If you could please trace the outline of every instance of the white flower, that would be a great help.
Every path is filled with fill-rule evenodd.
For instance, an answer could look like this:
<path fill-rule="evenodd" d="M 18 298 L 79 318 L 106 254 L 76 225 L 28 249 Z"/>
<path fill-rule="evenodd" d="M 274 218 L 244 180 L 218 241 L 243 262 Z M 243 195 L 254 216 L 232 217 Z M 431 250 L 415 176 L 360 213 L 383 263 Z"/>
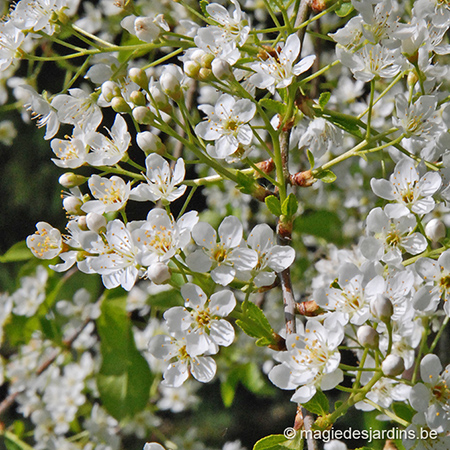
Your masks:
<path fill-rule="evenodd" d="M 192 229 L 192 236 L 195 241 L 202 248 L 195 251 L 186 258 L 186 262 L 190 269 L 196 272 L 205 273 L 211 270 L 211 277 L 217 283 L 224 286 L 228 285 L 241 272 L 245 272 L 254 268 L 258 262 L 258 256 L 256 251 L 246 248 L 240 246 L 243 239 L 243 227 L 239 220 L 233 216 L 228 216 L 222 222 L 218 229 L 219 237 L 219 242 L 217 242 L 217 233 L 208 223 L 200 222 Z"/>
<path fill-rule="evenodd" d="M 175 337 L 164 335 L 157 335 L 152 338 L 149 343 L 149 351 L 155 358 L 162 359 L 169 363 L 163 374 L 164 380 L 163 385 L 171 387 L 179 387 L 186 381 L 190 373 L 199 381 L 205 383 L 211 381 L 216 372 L 216 362 L 209 356 L 201 356 L 195 352 L 191 354 L 187 352 L 185 336 L 179 339 Z"/>
<path fill-rule="evenodd" d="M 249 247 L 256 251 L 258 258 L 258 262 L 256 266 L 252 271 L 254 277 L 253 281 L 256 287 L 269 286 L 275 281 L 276 277 L 274 272 L 279 273 L 288 268 L 294 262 L 295 256 L 295 250 L 289 246 L 274 245 L 274 233 L 268 224 L 259 224 L 254 227 L 247 240 Z"/>
<path fill-rule="evenodd" d="M 57 139 L 53 139 L 50 144 L 53 151 L 58 158 L 52 158 L 52 160 L 58 167 L 65 168 L 69 168 L 73 169 L 82 166 L 86 161 L 88 152 L 88 148 L 85 143 L 84 138 L 85 136 L 76 129 L 73 135 L 69 140 Z"/>
<path fill-rule="evenodd" d="M 121 285 L 125 290 L 129 291 L 134 285 L 139 272 L 137 266 L 136 257 L 138 249 L 133 240 L 130 230 L 119 220 L 114 220 L 107 224 L 106 232 L 103 238 L 99 237 L 99 245 L 97 248 L 101 250 L 101 254 L 90 258 L 89 265 L 94 272 L 101 274 L 103 283 L 107 289 L 111 289 Z"/>
<path fill-rule="evenodd" d="M 211 3 L 206 6 L 206 10 L 210 15 L 212 19 L 218 23 L 222 33 L 221 36 L 224 42 L 236 42 L 239 46 L 243 46 L 248 37 L 250 29 L 248 18 L 246 14 L 242 12 L 238 0 L 230 0 L 236 8 L 233 12 L 233 16 L 221 5 L 217 3 Z"/>
<path fill-rule="evenodd" d="M 176 163 L 172 173 L 168 162 L 158 154 L 152 153 L 145 160 L 147 171 L 146 176 L 147 184 L 141 184 L 131 190 L 130 199 L 137 201 L 150 201 L 154 202 L 161 200 L 163 204 L 168 204 L 183 195 L 186 189 L 186 185 L 175 187 L 184 180 L 185 174 L 185 167 L 183 159 L 179 158 Z"/>
<path fill-rule="evenodd" d="M 24 39 L 24 35 L 22 31 L 17 28 L 11 21 L 0 21 L 0 69 L 3 73 L 14 61 L 18 50 Z"/>
<path fill-rule="evenodd" d="M 427 258 L 421 258 L 416 262 L 415 267 L 417 272 L 424 280 L 426 284 L 423 288 L 419 289 L 414 297 L 414 307 L 419 310 L 427 309 L 429 305 L 434 305 L 434 309 L 442 296 L 444 303 L 444 310 L 450 317 L 450 305 L 448 301 L 450 298 L 450 249 L 442 253 L 437 261 Z"/>
<path fill-rule="evenodd" d="M 259 88 L 269 90 L 273 95 L 276 88 L 283 88 L 289 86 L 295 77 L 306 71 L 311 67 L 315 60 L 315 55 L 310 55 L 302 59 L 298 63 L 294 65 L 299 55 L 300 49 L 300 40 L 296 34 L 293 34 L 288 37 L 284 46 L 281 50 L 277 49 L 272 54 L 266 53 L 263 59 L 250 65 L 250 68 L 257 72 L 249 78 L 249 82 Z"/>
<path fill-rule="evenodd" d="M 423 383 L 418 383 L 413 386 L 409 398 L 411 405 L 416 411 L 424 413 L 427 424 L 430 428 L 439 432 L 449 431 L 450 425 L 450 392 L 449 388 L 450 380 L 450 365 L 443 370 L 439 357 L 433 354 L 429 354 L 424 356 L 420 364 L 420 373 Z"/>
<path fill-rule="evenodd" d="M 130 183 L 125 183 L 124 180 L 117 176 L 113 176 L 108 179 L 95 174 L 90 177 L 88 184 L 92 194 L 96 200 L 89 200 L 80 208 L 87 213 L 94 212 L 98 214 L 102 214 L 108 212 L 118 211 L 124 207 L 128 199 L 130 192 Z"/>
<path fill-rule="evenodd" d="M 397 114 L 397 118 L 392 119 L 393 124 L 403 132 L 407 138 L 412 137 L 423 140 L 432 140 L 441 129 L 436 110 L 437 108 L 437 97 L 432 95 L 424 95 L 419 97 L 413 104 L 409 104 L 404 94 L 400 94 L 395 97 L 395 102 Z"/>
<path fill-rule="evenodd" d="M 254 116 L 256 111 L 256 107 L 253 102 L 247 99 L 241 99 L 236 101 L 232 96 L 225 94 L 218 99 L 215 107 L 206 104 L 198 106 L 200 110 L 207 114 L 208 119 L 200 123 L 196 126 L 195 131 L 202 139 L 215 141 L 215 152 L 219 157 L 224 158 L 234 153 L 240 145 L 249 145 L 252 141 L 253 137 L 253 133 L 248 123 Z"/>
<path fill-rule="evenodd" d="M 58 118 L 61 122 L 77 126 L 85 133 L 96 130 L 104 117 L 100 108 L 96 103 L 94 98 L 83 90 L 78 88 L 69 89 L 69 94 L 62 94 L 55 96 L 51 103 L 51 106 L 56 109 Z"/>
<path fill-rule="evenodd" d="M 371 180 L 371 186 L 374 193 L 384 199 L 398 202 L 394 205 L 389 205 L 388 209 L 390 217 L 397 218 L 409 214 L 411 212 L 421 215 L 431 212 L 434 208 L 435 202 L 432 196 L 441 186 L 441 176 L 436 172 L 427 172 L 424 176 L 419 179 L 419 174 L 412 161 L 407 159 L 404 159 L 396 164 L 394 171 L 390 177 L 389 181 L 382 179 L 378 180 L 374 179 Z"/>
<path fill-rule="evenodd" d="M 91 132 L 87 134 L 85 140 L 86 144 L 90 146 L 90 152 L 86 157 L 86 161 L 93 166 L 102 166 L 104 165 L 111 166 L 119 162 L 124 156 L 131 142 L 131 137 L 128 131 L 126 122 L 122 116 L 117 114 L 113 125 L 110 132 L 108 129 L 111 138 L 109 138 L 98 132 Z"/>
<path fill-rule="evenodd" d="M 35 276 L 29 276 L 21 278 L 21 287 L 10 296 L 13 304 L 13 313 L 17 315 L 30 317 L 34 315 L 46 297 L 46 293 L 45 290 L 48 277 L 47 270 L 42 266 L 38 266 L 36 270 Z"/>
<path fill-rule="evenodd" d="M 338 348 L 344 337 L 343 328 L 336 323 L 330 325 L 326 323 L 322 325 L 317 320 L 311 319 L 306 323 L 304 332 L 297 334 L 289 334 L 286 340 L 287 352 L 281 352 L 277 356 L 281 363 L 273 368 L 269 374 L 269 378 L 277 387 L 288 390 L 298 388 L 290 400 L 299 403 L 306 403 L 314 396 L 318 388 L 325 390 L 332 389 L 343 380 L 343 372 L 338 368 L 341 356 Z"/>
<path fill-rule="evenodd" d="M 336 53 L 338 58 L 342 64 L 350 69 L 356 79 L 366 82 L 370 81 L 376 77 L 385 78 L 389 78 L 393 77 L 399 73 L 405 63 L 404 57 L 400 53 L 399 49 L 390 50 L 379 44 L 373 45 L 367 44 L 354 53 L 352 53 L 339 46 L 336 47 Z"/>
<path fill-rule="evenodd" d="M 121 22 L 121 26 L 125 29 L 131 34 L 135 35 L 139 39 L 145 42 L 152 42 L 159 37 L 162 30 L 171 31 L 168 25 L 163 18 L 159 16 L 155 18 L 149 17 L 138 17 L 131 15 L 124 18 Z"/>
<path fill-rule="evenodd" d="M 32 235 L 28 236 L 26 242 L 28 247 L 33 253 L 37 257 L 41 259 L 53 259 L 61 253 L 63 246 L 61 234 L 59 230 L 44 222 L 40 222 L 36 224 L 37 231 Z"/>
<path fill-rule="evenodd" d="M 154 208 L 148 213 L 146 221 L 142 222 L 139 227 L 133 232 L 133 236 L 140 250 L 139 261 L 142 266 L 149 266 L 158 262 L 168 263 L 170 259 L 186 247 L 191 242 L 191 231 L 198 220 L 198 216 L 196 211 L 191 211 L 183 215 L 176 222 L 165 210 L 158 208 Z"/>
<path fill-rule="evenodd" d="M 229 315 L 236 305 L 236 301 L 234 295 L 231 291 L 227 290 L 220 291 L 213 294 L 208 298 L 201 288 L 191 283 L 182 286 L 181 293 L 185 301 L 185 307 L 175 307 L 171 308 L 165 312 L 164 317 L 167 322 L 169 330 L 174 333 L 181 332 L 186 336 L 186 349 L 189 354 L 216 353 L 219 346 L 229 346 L 233 342 L 235 334 L 232 325 L 222 317 Z M 211 349 L 216 349 L 212 353 Z"/>
<path fill-rule="evenodd" d="M 427 245 L 426 238 L 421 234 L 413 231 L 416 226 L 416 218 L 411 214 L 406 215 L 399 218 L 393 218 L 389 216 L 388 211 L 384 211 L 380 208 L 376 208 L 369 212 L 367 219 L 367 231 L 369 236 L 362 239 L 360 245 L 361 253 L 370 260 L 374 261 L 381 260 L 390 265 L 398 266 L 402 260 L 402 252 L 405 251 L 413 255 L 419 254 L 426 249 Z"/>

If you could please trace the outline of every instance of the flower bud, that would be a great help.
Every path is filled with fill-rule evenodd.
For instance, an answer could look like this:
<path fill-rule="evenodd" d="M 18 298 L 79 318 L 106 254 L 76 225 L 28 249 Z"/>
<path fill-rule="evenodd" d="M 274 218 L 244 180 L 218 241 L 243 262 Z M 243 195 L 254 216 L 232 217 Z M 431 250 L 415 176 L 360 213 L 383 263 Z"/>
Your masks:
<path fill-rule="evenodd" d="M 213 78 L 212 70 L 208 68 L 201 68 L 198 75 L 198 79 L 201 81 L 205 81 L 212 80 Z"/>
<path fill-rule="evenodd" d="M 209 53 L 205 53 L 201 58 L 201 63 L 202 67 L 210 69 L 211 68 L 211 64 L 214 59 L 215 58 L 213 54 Z"/>
<path fill-rule="evenodd" d="M 143 69 L 139 68 L 131 68 L 128 73 L 130 79 L 144 90 L 148 90 L 149 81 L 148 77 L 146 73 Z"/>
<path fill-rule="evenodd" d="M 185 73 L 188 77 L 196 79 L 198 75 L 199 71 L 201 67 L 200 65 L 197 61 L 189 60 L 184 62 L 183 68 Z"/>
<path fill-rule="evenodd" d="M 171 273 L 169 267 L 163 263 L 159 262 L 153 264 L 148 268 L 147 273 L 148 278 L 154 283 L 158 285 L 163 283 L 167 281 L 171 278 Z"/>
<path fill-rule="evenodd" d="M 365 347 L 372 349 L 377 349 L 379 344 L 379 334 L 375 329 L 370 326 L 366 325 L 362 325 L 357 331 L 357 337 L 360 344 Z"/>
<path fill-rule="evenodd" d="M 84 215 L 83 211 L 81 209 L 82 204 L 83 206 L 83 202 L 78 198 L 74 196 L 69 196 L 63 199 L 63 207 L 66 211 L 68 213 L 74 215 Z"/>
<path fill-rule="evenodd" d="M 164 93 L 174 100 L 176 101 L 182 99 L 182 93 L 181 86 L 180 82 L 177 77 L 170 72 L 166 70 L 162 74 L 159 81 L 161 87 Z"/>
<path fill-rule="evenodd" d="M 137 134 L 136 139 L 137 144 L 141 149 L 147 155 L 151 153 L 157 153 L 161 155 L 165 154 L 166 147 L 158 136 L 148 131 L 144 131 Z"/>
<path fill-rule="evenodd" d="M 387 376 L 396 376 L 400 375 L 404 372 L 405 368 L 404 362 L 403 358 L 397 355 L 391 354 L 386 357 L 381 366 L 383 373 Z"/>
<path fill-rule="evenodd" d="M 73 187 L 79 186 L 85 183 L 88 179 L 88 178 L 71 172 L 67 172 L 60 176 L 59 180 L 58 180 L 60 184 L 64 187 L 69 189 Z"/>
<path fill-rule="evenodd" d="M 152 86 L 149 91 L 150 92 L 150 96 L 153 106 L 159 110 L 166 110 L 169 105 L 168 99 L 166 95 L 158 88 L 156 86 Z"/>
<path fill-rule="evenodd" d="M 132 91 L 130 95 L 130 100 L 137 106 L 144 106 L 148 103 L 147 102 L 145 95 L 140 91 Z"/>
<path fill-rule="evenodd" d="M 383 322 L 388 323 L 390 319 L 393 314 L 393 306 L 391 301 L 386 297 L 379 294 L 370 304 L 370 308 L 373 316 L 379 319 Z"/>
<path fill-rule="evenodd" d="M 408 86 L 411 86 L 414 87 L 418 80 L 418 77 L 415 71 L 413 70 L 412 70 L 408 73 L 407 80 Z"/>
<path fill-rule="evenodd" d="M 117 86 L 117 84 L 112 81 L 107 81 L 103 83 L 101 87 L 101 91 L 103 96 L 107 102 L 111 102 L 114 97 L 122 95 L 119 86 Z"/>
<path fill-rule="evenodd" d="M 200 49 L 195 49 L 190 56 L 191 60 L 194 61 L 199 62 L 197 63 L 202 64 L 202 59 L 205 54 L 206 56 L 206 52 L 205 51 Z"/>
<path fill-rule="evenodd" d="M 77 220 L 77 223 L 79 228 L 84 231 L 88 231 L 87 223 L 86 220 L 86 216 L 79 216 Z"/>
<path fill-rule="evenodd" d="M 147 106 L 138 106 L 133 109 L 133 110 L 132 114 L 135 120 L 140 124 L 145 124 L 147 125 L 153 123 L 154 117 L 154 115 Z"/>
<path fill-rule="evenodd" d="M 214 76 L 220 80 L 227 79 L 231 77 L 232 76 L 232 72 L 231 65 L 226 61 L 219 58 L 215 58 L 211 65 L 212 72 Z"/>
<path fill-rule="evenodd" d="M 131 109 L 127 102 L 121 97 L 118 96 L 113 98 L 111 102 L 111 106 L 114 111 L 118 113 L 130 113 Z"/>
<path fill-rule="evenodd" d="M 98 233 L 104 229 L 106 229 L 106 220 L 104 216 L 93 212 L 91 212 L 86 215 L 86 224 L 88 229 L 90 230 Z"/>
<path fill-rule="evenodd" d="M 446 236 L 446 229 L 445 225 L 440 219 L 434 218 L 429 221 L 425 227 L 425 233 L 428 238 L 433 242 L 437 242 L 439 241 Z"/>

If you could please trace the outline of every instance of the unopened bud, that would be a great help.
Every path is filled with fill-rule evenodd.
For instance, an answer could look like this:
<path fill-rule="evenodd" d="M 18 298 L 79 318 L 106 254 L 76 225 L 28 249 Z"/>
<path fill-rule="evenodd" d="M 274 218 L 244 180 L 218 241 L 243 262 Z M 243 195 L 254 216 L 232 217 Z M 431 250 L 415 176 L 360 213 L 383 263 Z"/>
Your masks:
<path fill-rule="evenodd" d="M 117 85 L 117 84 L 112 81 L 107 81 L 103 83 L 101 87 L 101 91 L 103 96 L 107 102 L 111 102 L 114 97 L 122 95 L 120 89 Z"/>
<path fill-rule="evenodd" d="M 86 221 L 86 216 L 79 216 L 77 220 L 78 227 L 82 230 L 85 231 L 89 230 L 88 229 Z"/>
<path fill-rule="evenodd" d="M 144 106 L 148 103 L 147 102 L 145 95 L 140 91 L 132 91 L 130 95 L 130 100 L 137 106 Z"/>
<path fill-rule="evenodd" d="M 164 93 L 174 100 L 176 101 L 182 99 L 182 93 L 181 86 L 180 82 L 177 77 L 170 72 L 166 70 L 162 74 L 159 81 L 161 87 Z"/>
<path fill-rule="evenodd" d="M 190 56 L 190 59 L 199 63 L 200 64 L 202 64 L 202 59 L 205 54 L 206 56 L 206 52 L 205 51 L 200 49 L 196 49 L 195 52 L 194 50 Z"/>
<path fill-rule="evenodd" d="M 198 74 L 198 79 L 201 81 L 208 81 L 213 79 L 213 74 L 211 69 L 207 68 L 201 68 Z"/>
<path fill-rule="evenodd" d="M 60 184 L 64 187 L 69 189 L 73 187 L 79 186 L 85 183 L 88 179 L 88 178 L 71 172 L 67 172 L 60 176 L 59 180 L 58 180 Z"/>
<path fill-rule="evenodd" d="M 169 102 L 167 97 L 160 89 L 155 86 L 152 86 L 149 91 L 150 92 L 150 96 L 153 106 L 159 110 L 164 110 L 169 106 Z"/>
<path fill-rule="evenodd" d="M 366 325 L 362 325 L 357 331 L 357 337 L 359 342 L 363 347 L 367 347 L 371 349 L 377 349 L 379 344 L 379 334 L 375 329 L 370 326 Z"/>
<path fill-rule="evenodd" d="M 397 355 L 391 354 L 386 357 L 381 366 L 383 373 L 387 376 L 396 376 L 400 375 L 404 372 L 405 368 L 404 362 L 403 358 Z"/>
<path fill-rule="evenodd" d="M 219 58 L 215 58 L 211 65 L 212 72 L 216 78 L 220 79 L 221 80 L 230 78 L 232 76 L 232 72 L 231 65 L 226 61 Z"/>
<path fill-rule="evenodd" d="M 111 106 L 114 111 L 118 113 L 130 113 L 131 109 L 127 102 L 122 98 L 124 97 L 114 97 L 111 102 Z"/>
<path fill-rule="evenodd" d="M 440 219 L 434 218 L 429 221 L 425 227 L 425 233 L 428 238 L 433 242 L 437 242 L 439 241 L 446 236 L 446 229 L 445 225 Z"/>
<path fill-rule="evenodd" d="M 155 135 L 155 134 L 148 131 L 137 133 L 136 137 L 136 141 L 138 145 L 141 149 L 147 155 L 151 153 L 157 153 L 161 155 L 165 154 L 166 147 L 162 142 L 159 136 Z"/>
<path fill-rule="evenodd" d="M 411 87 L 415 86 L 418 80 L 418 77 L 415 71 L 411 70 L 408 74 L 407 79 L 408 86 L 412 86 Z"/>
<path fill-rule="evenodd" d="M 144 124 L 148 125 L 152 123 L 153 123 L 154 118 L 154 114 L 152 113 L 148 107 L 143 106 L 139 106 L 134 108 L 132 114 L 135 120 L 140 124 Z"/>
<path fill-rule="evenodd" d="M 159 262 L 153 264 L 148 268 L 147 273 L 148 278 L 154 283 L 159 285 L 164 283 L 171 278 L 171 273 L 169 267 L 163 263 Z"/>
<path fill-rule="evenodd" d="M 200 64 L 196 61 L 190 60 L 184 62 L 183 68 L 185 73 L 188 77 L 196 79 L 198 76 L 199 71 L 201 68 Z"/>
<path fill-rule="evenodd" d="M 82 207 L 83 203 L 79 198 L 72 196 L 70 196 L 63 199 L 63 207 L 66 211 L 67 213 L 75 215 L 82 215 L 84 214 L 82 210 L 81 209 L 81 205 Z"/>
<path fill-rule="evenodd" d="M 128 73 L 130 79 L 144 90 L 148 90 L 149 81 L 148 77 L 146 73 L 143 69 L 139 68 L 131 68 Z"/>
<path fill-rule="evenodd" d="M 393 306 L 391 301 L 386 297 L 382 295 L 378 295 L 370 304 L 370 308 L 373 316 L 379 319 L 383 322 L 388 323 L 390 319 L 393 314 Z"/>
<path fill-rule="evenodd" d="M 99 233 L 98 232 L 104 229 L 106 229 L 106 220 L 104 216 L 97 213 L 91 212 L 86 215 L 86 224 L 89 230 Z"/>
<path fill-rule="evenodd" d="M 209 53 L 205 53 L 201 58 L 201 64 L 203 68 L 207 68 L 209 69 L 211 68 L 211 64 L 215 57 L 213 54 Z"/>

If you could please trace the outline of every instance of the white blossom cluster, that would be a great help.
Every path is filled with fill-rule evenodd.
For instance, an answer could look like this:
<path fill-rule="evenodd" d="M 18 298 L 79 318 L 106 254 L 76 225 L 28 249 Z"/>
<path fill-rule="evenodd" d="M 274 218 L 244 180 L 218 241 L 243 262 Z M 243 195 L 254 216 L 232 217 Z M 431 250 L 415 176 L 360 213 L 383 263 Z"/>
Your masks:
<path fill-rule="evenodd" d="M 37 327 L 20 349 L 4 360 L 1 373 L 18 405 L 17 411 L 32 422 L 35 449 L 120 449 L 122 435 L 135 435 L 142 439 L 161 423 L 156 410 L 182 411 L 198 403 L 193 381 L 227 380 L 228 348 L 240 347 L 241 330 L 271 350 L 271 357 L 237 351 L 238 357 L 258 365 L 277 388 L 294 391 L 291 401 L 305 406 L 326 391 L 338 388 L 351 394 L 331 416 L 335 421 L 351 407 L 364 411 L 375 410 L 408 429 L 426 428 L 438 432 L 439 440 L 403 441 L 406 448 L 416 450 L 450 448 L 450 419 L 449 360 L 437 351 L 450 317 L 450 242 L 446 234 L 450 219 L 450 129 L 448 68 L 450 8 L 445 1 L 418 0 L 407 5 L 393 0 L 332 2 L 323 11 L 310 1 L 311 19 L 323 30 L 303 37 L 306 18 L 298 24 L 299 2 L 266 2 L 267 17 L 253 1 L 188 4 L 156 4 L 147 0 L 90 3 L 61 0 L 18 1 L 0 24 L 0 104 L 22 106 L 24 119 L 34 118 L 51 150 L 53 163 L 61 170 L 62 204 L 68 218 L 64 232 L 41 220 L 26 241 L 28 249 L 55 271 L 99 276 L 105 290 L 124 289 L 128 315 L 138 314 L 141 324 L 132 328 L 135 350 L 144 356 L 150 371 L 161 382 L 144 409 L 126 423 L 109 415 L 96 386 L 108 348 L 96 335 L 93 323 L 101 324 L 102 311 L 83 288 L 67 300 L 52 298 L 48 288 L 49 272 L 41 265 L 12 292 L 0 294 L 0 338 L 8 342 L 8 323 L 24 323 Z M 50 62 L 78 59 L 85 61 L 76 71 L 68 63 L 66 80 L 53 93 L 40 90 L 37 75 L 22 77 L 24 60 L 29 60 L 29 74 Z M 80 330 L 69 351 L 56 348 L 45 327 L 53 321 L 60 330 L 60 341 Z M 13 146 L 16 132 L 0 125 L 0 141 Z M 200 188 L 208 206 L 205 211 L 194 206 Z M 394 407 L 401 403 L 410 415 L 402 418 Z M 162 450 L 160 443 L 146 443 L 144 450 Z M 352 366 L 343 362 L 343 354 L 358 360 Z M 162 294 L 164 307 L 151 305 Z M 289 305 L 290 294 L 303 301 Z M 239 441 L 223 448 L 242 448 Z"/>

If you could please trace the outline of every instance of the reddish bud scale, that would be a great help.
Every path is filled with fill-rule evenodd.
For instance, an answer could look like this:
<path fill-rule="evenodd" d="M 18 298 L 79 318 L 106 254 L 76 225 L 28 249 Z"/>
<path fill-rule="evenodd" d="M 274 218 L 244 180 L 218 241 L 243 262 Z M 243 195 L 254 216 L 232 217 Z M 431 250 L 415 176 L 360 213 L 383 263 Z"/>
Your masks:
<path fill-rule="evenodd" d="M 314 184 L 317 180 L 312 174 L 311 170 L 300 172 L 299 172 L 293 175 L 291 175 L 290 179 L 291 185 L 296 186 L 305 187 L 309 187 Z"/>
<path fill-rule="evenodd" d="M 313 300 L 309 301 L 306 301 L 298 303 L 296 303 L 296 310 L 298 314 L 308 317 L 315 317 L 324 313 L 324 312 L 317 303 Z"/>
<path fill-rule="evenodd" d="M 255 164 L 263 173 L 268 174 L 269 174 L 275 170 L 275 164 L 272 158 L 268 159 Z M 255 177 L 258 177 L 258 172 L 255 172 Z"/>

